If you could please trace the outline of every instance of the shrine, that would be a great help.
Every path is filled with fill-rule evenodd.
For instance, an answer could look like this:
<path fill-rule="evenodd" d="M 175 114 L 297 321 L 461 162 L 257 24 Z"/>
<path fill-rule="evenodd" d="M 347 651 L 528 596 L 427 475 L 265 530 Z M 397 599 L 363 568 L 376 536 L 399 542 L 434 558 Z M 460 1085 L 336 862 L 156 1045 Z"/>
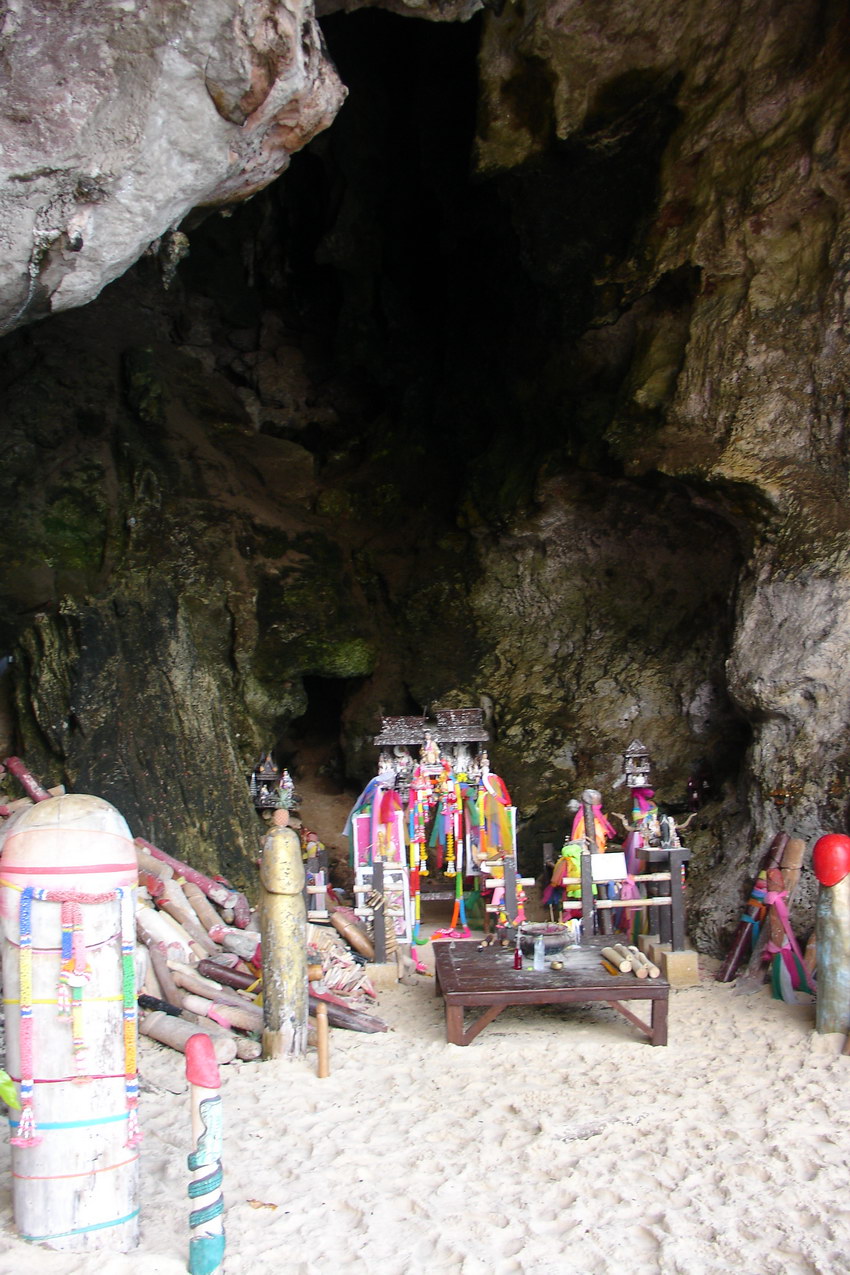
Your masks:
<path fill-rule="evenodd" d="M 449 932 L 469 934 L 464 897 L 464 878 L 479 892 L 491 893 L 486 908 L 503 918 L 506 904 L 506 863 L 511 887 L 515 881 L 516 845 L 516 811 L 503 780 L 490 769 L 482 711 L 475 709 L 436 710 L 433 720 L 425 716 L 385 716 L 374 742 L 379 749 L 378 772 L 357 799 L 347 822 L 358 912 L 365 917 L 372 913 L 365 903 L 380 878 L 387 916 L 392 916 L 399 943 L 419 943 L 422 899 L 455 899 Z"/>
<path fill-rule="evenodd" d="M 258 812 L 271 811 L 278 809 L 291 809 L 300 802 L 294 791 L 294 784 L 289 772 L 286 768 L 281 769 L 276 766 L 271 753 L 267 752 L 259 760 L 257 764 L 247 777 L 251 799 Z"/>

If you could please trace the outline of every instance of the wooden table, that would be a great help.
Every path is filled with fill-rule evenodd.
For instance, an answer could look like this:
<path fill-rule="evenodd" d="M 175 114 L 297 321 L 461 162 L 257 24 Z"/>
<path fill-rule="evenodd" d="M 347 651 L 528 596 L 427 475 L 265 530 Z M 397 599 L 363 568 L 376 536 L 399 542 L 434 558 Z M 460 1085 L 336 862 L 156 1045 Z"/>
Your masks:
<path fill-rule="evenodd" d="M 440 940 L 433 943 L 435 963 L 436 993 L 444 997 L 447 1040 L 456 1045 L 467 1045 L 509 1005 L 582 1003 L 601 1001 L 611 1005 L 648 1037 L 652 1045 L 666 1045 L 669 984 L 663 977 L 642 980 L 631 974 L 610 975 L 601 964 L 600 949 L 612 940 L 608 937 L 591 939 L 577 948 L 568 948 L 561 955 L 565 966 L 561 969 L 532 970 L 530 958 L 524 958 L 524 969 L 513 969 L 513 949 L 493 946 L 480 950 L 478 940 Z M 652 1019 L 647 1024 L 622 1002 L 635 1000 L 650 1001 Z M 464 1029 L 464 1010 L 479 1006 L 483 1012 Z"/>

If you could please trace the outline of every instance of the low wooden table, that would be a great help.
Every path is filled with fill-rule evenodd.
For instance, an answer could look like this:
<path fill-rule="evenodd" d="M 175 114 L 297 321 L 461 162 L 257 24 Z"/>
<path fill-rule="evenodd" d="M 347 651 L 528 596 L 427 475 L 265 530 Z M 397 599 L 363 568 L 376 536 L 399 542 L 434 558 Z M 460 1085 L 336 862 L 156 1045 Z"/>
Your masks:
<path fill-rule="evenodd" d="M 521 1005 L 605 1002 L 615 1008 L 648 1037 L 652 1045 L 667 1045 L 669 983 L 663 978 L 639 979 L 633 974 L 610 975 L 601 964 L 600 949 L 612 940 L 610 936 L 590 940 L 579 947 L 566 949 L 561 955 L 563 969 L 532 970 L 530 958 L 525 958 L 522 970 L 513 969 L 513 949 L 493 946 L 480 950 L 478 940 L 438 940 L 433 943 L 437 994 L 444 997 L 447 1040 L 456 1045 L 467 1045 L 509 1005 Z M 651 1002 L 651 1019 L 648 1024 L 621 1002 L 641 1000 Z M 479 1006 L 483 1012 L 464 1029 L 464 1010 Z"/>

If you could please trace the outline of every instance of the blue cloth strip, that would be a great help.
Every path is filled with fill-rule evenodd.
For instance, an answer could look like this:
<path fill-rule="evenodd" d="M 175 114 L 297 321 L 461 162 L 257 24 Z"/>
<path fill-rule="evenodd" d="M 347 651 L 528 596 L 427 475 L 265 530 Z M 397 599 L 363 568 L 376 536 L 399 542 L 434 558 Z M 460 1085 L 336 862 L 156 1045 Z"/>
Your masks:
<path fill-rule="evenodd" d="M 114 1220 L 96 1223 L 61 1233 L 35 1236 L 31 1235 L 21 1235 L 22 1239 L 35 1243 L 41 1243 L 64 1238 L 93 1231 L 111 1228 L 131 1221 L 139 1215 L 139 1208 L 127 1215 Z"/>
<path fill-rule="evenodd" d="M 128 1119 L 128 1112 L 124 1110 L 119 1114 L 98 1118 L 67 1122 L 38 1122 L 38 1131 L 48 1130 L 72 1129 L 117 1122 Z M 9 1117 L 10 1128 L 17 1129 L 20 1122 Z"/>

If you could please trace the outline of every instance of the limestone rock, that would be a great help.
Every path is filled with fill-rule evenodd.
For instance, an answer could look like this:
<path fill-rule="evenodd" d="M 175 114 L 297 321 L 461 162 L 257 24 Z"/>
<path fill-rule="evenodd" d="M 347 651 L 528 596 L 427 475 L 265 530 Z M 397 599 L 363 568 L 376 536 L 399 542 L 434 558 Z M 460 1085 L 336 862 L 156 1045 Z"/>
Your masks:
<path fill-rule="evenodd" d="M 0 332 L 48 313 L 84 304 L 177 226 L 191 209 L 242 200 L 271 182 L 288 164 L 290 155 L 333 120 L 345 93 L 325 54 L 310 0 L 154 0 L 86 1 L 58 7 L 49 0 L 13 0 L 3 7 L 0 32 L 7 75 L 0 119 L 0 213 L 4 245 L 0 258 Z"/>

